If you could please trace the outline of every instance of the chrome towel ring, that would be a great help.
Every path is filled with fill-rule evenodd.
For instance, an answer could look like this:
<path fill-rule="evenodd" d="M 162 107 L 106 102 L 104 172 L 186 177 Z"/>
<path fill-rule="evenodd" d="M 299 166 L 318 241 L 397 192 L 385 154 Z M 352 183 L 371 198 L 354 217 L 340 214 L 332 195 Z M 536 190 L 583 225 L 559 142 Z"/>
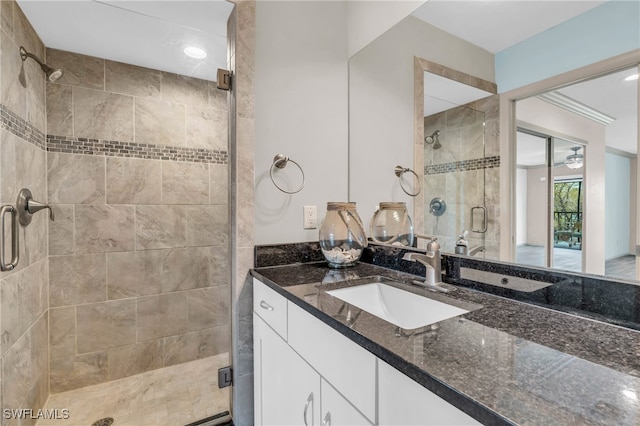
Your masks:
<path fill-rule="evenodd" d="M 422 182 L 419 175 L 415 172 L 409 168 L 405 168 L 399 165 L 395 167 L 395 174 L 399 179 L 400 185 L 403 191 L 408 195 L 414 197 L 420 194 L 422 187 Z M 402 179 L 403 175 L 408 172 L 412 173 L 415 177 L 418 183 L 418 188 L 417 192 L 413 193 L 409 192 L 404 186 Z"/>
<path fill-rule="evenodd" d="M 281 191 L 288 194 L 294 194 L 300 192 L 304 187 L 305 181 L 305 177 L 304 172 L 302 168 L 298 163 L 286 156 L 281 154 L 277 154 L 274 158 L 273 164 L 271 165 L 270 172 L 270 177 L 275 186 Z M 289 191 L 284 189 L 278 185 L 274 179 L 274 168 L 280 169 L 284 169 L 289 162 L 295 164 L 299 169 L 301 173 L 302 177 L 302 181 L 299 187 L 293 191 Z"/>

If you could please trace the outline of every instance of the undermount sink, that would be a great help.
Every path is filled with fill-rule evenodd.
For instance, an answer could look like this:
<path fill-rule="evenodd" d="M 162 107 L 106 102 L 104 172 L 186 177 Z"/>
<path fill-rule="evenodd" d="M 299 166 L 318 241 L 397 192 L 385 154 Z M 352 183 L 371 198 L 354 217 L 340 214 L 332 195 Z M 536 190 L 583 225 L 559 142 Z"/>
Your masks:
<path fill-rule="evenodd" d="M 327 291 L 327 293 L 384 320 L 404 329 L 410 330 L 431 324 L 469 312 L 469 311 L 391 286 L 378 282 L 374 282 L 355 286 Z"/>

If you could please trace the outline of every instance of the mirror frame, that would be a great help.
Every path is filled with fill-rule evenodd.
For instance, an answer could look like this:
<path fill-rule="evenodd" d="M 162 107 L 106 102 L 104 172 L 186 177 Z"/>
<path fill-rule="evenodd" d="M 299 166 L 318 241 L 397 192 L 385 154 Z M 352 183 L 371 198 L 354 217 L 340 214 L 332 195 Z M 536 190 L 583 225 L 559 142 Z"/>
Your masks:
<path fill-rule="evenodd" d="M 515 196 L 515 183 L 516 153 L 515 144 L 517 127 L 516 114 L 516 102 L 529 97 L 615 72 L 634 67 L 640 66 L 640 48 L 632 51 L 570 71 L 500 94 L 500 137 L 499 135 L 501 160 L 500 175 L 500 218 L 501 226 L 500 245 L 500 260 L 513 263 L 515 258 L 515 244 L 516 210 L 512 201 Z M 640 228 L 636 227 L 636 279 L 640 279 Z M 638 147 L 640 147 L 640 107 L 638 111 Z M 639 84 L 637 98 L 640 106 L 640 86 Z M 640 214 L 636 219 L 636 223 L 640 223 Z M 640 173 L 637 178 L 637 184 L 640 184 Z M 640 197 L 636 206 L 640 208 Z"/>
<path fill-rule="evenodd" d="M 413 163 L 414 171 L 419 175 L 422 180 L 422 188 L 424 189 L 424 97 L 425 92 L 424 81 L 424 72 L 429 72 L 493 94 L 498 94 L 496 83 L 491 82 L 414 55 L 414 149 L 413 155 L 414 159 Z M 414 197 L 413 221 L 415 233 L 424 234 L 424 226 L 425 196 L 424 190 Z M 418 246 L 426 244 L 426 240 L 418 239 Z"/>

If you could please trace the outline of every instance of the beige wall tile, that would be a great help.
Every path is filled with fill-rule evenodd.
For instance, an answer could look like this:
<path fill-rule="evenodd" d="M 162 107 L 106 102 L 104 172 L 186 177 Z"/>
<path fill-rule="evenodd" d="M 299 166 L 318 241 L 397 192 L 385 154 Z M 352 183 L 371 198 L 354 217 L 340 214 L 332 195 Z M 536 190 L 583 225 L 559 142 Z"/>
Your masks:
<path fill-rule="evenodd" d="M 207 247 L 195 247 L 191 248 L 181 248 L 163 251 L 162 274 L 162 289 L 164 293 L 211 286 L 211 249 Z"/>
<path fill-rule="evenodd" d="M 204 163 L 193 163 L 173 162 L 165 161 L 162 165 L 162 200 L 164 204 L 209 204 L 209 176 L 208 165 Z"/>
<path fill-rule="evenodd" d="M 182 206 L 136 206 L 136 249 L 141 250 L 163 248 L 183 247 L 186 242 L 186 207 Z"/>
<path fill-rule="evenodd" d="M 18 408 L 32 408 L 36 410 L 44 405 L 48 386 L 47 339 L 48 322 L 46 315 L 42 315 L 28 333 L 24 334 L 20 339 L 4 356 L 2 362 L 2 383 L 3 407 Z"/>
<path fill-rule="evenodd" d="M 158 250 L 115 253 L 111 253 L 107 254 L 107 276 L 108 298 L 113 299 L 159 294 L 162 288 L 162 263 L 164 251 Z"/>
<path fill-rule="evenodd" d="M 198 148 L 218 150 L 226 150 L 228 145 L 228 112 L 225 110 L 187 106 L 186 111 L 186 146 L 193 148 Z"/>
<path fill-rule="evenodd" d="M 192 246 L 197 246 L 226 245 L 228 242 L 229 229 L 228 210 L 228 205 L 211 205 L 207 206 L 187 206 L 187 245 Z"/>
<path fill-rule="evenodd" d="M 76 355 L 76 307 L 74 306 L 59 308 L 51 308 L 49 311 L 50 325 L 49 342 L 50 358 L 73 357 Z"/>
<path fill-rule="evenodd" d="M 75 250 L 77 254 L 110 252 L 117 251 L 133 251 L 135 243 L 134 218 L 134 206 L 114 205 L 76 205 L 75 210 Z"/>
<path fill-rule="evenodd" d="M 13 12 L 15 1 L 13 0 L 6 1 L 0 1 L 0 27 L 8 34 L 12 35 L 14 26 Z"/>
<path fill-rule="evenodd" d="M 157 340 L 108 349 L 108 362 L 109 380 L 114 380 L 130 376 L 163 367 L 162 349 L 163 347 L 162 340 Z"/>
<path fill-rule="evenodd" d="M 73 87 L 74 111 L 73 109 L 74 119 L 75 136 L 89 138 L 124 141 L 133 141 L 133 97 L 83 88 Z"/>
<path fill-rule="evenodd" d="M 161 161 L 157 160 L 149 160 L 128 158 L 108 157 L 106 161 L 106 198 L 108 204 L 161 204 L 161 172 L 162 168 Z"/>
<path fill-rule="evenodd" d="M 2 72 L 0 74 L 0 89 L 2 104 L 19 116 L 26 119 L 26 88 L 20 81 L 20 76 L 22 68 L 22 62 L 19 53 L 19 48 L 5 33 L 0 31 L 0 45 L 1 51 L 5 53 L 1 55 L 0 64 Z M 8 52 L 16 52 L 12 55 Z"/>
<path fill-rule="evenodd" d="M 51 206 L 55 213 L 55 221 L 49 223 L 48 231 L 49 233 L 49 255 L 67 255 L 74 254 L 74 230 L 75 226 L 74 211 L 74 205 L 55 204 Z"/>
<path fill-rule="evenodd" d="M 46 155 L 45 151 L 33 145 L 18 138 L 15 143 L 16 168 L 15 189 L 14 195 L 16 198 L 21 188 L 26 188 L 30 189 L 35 199 L 42 202 L 46 201 L 46 195 L 47 189 L 46 184 L 47 180 L 46 163 Z M 13 203 L 16 202 L 14 197 Z"/>
<path fill-rule="evenodd" d="M 77 318 L 77 350 L 78 354 L 98 351 L 104 349 L 136 343 L 136 302 L 133 298 L 126 300 L 112 301 L 76 306 Z"/>
<path fill-rule="evenodd" d="M 15 146 L 18 139 L 16 136 L 4 129 L 0 129 L 0 202 L 10 204 L 14 204 L 17 193 L 15 189 L 16 183 L 16 167 Z"/>
<path fill-rule="evenodd" d="M 23 68 L 25 72 L 27 115 L 27 120 L 39 130 L 44 133 L 46 131 L 45 118 L 46 114 L 45 109 L 46 104 L 45 99 L 45 76 L 38 64 L 34 61 L 23 62 Z"/>
<path fill-rule="evenodd" d="M 211 248 L 212 257 L 211 264 L 211 270 L 212 274 L 211 278 L 211 282 L 213 286 L 230 285 L 230 267 L 229 250 L 228 246 L 216 246 Z"/>
<path fill-rule="evenodd" d="M 164 365 L 168 366 L 195 360 L 223 353 L 228 352 L 230 348 L 230 335 L 228 326 L 221 326 L 187 333 L 176 336 L 168 337 L 164 339 Z"/>
<path fill-rule="evenodd" d="M 161 72 L 157 70 L 106 60 L 105 69 L 105 89 L 106 91 L 141 97 L 159 97 L 161 89 Z"/>
<path fill-rule="evenodd" d="M 229 168 L 228 164 L 209 164 L 210 176 L 210 204 L 229 204 Z"/>
<path fill-rule="evenodd" d="M 101 352 L 79 355 L 72 357 L 55 358 L 50 361 L 50 389 L 52 393 L 57 393 L 79 388 L 107 381 L 108 377 L 108 364 L 107 351 L 101 351 Z"/>
<path fill-rule="evenodd" d="M 46 133 L 61 136 L 73 136 L 73 94 L 71 86 L 53 83 L 46 83 L 46 110 L 47 126 Z"/>
<path fill-rule="evenodd" d="M 40 58 L 44 58 L 45 53 L 44 49 L 44 45 L 30 23 L 17 3 L 14 6 L 14 41 L 19 45 L 23 45 L 27 51 L 36 55 Z"/>
<path fill-rule="evenodd" d="M 137 336 L 138 341 L 152 340 L 183 333 L 187 331 L 188 327 L 188 312 L 185 292 L 173 293 L 146 297 L 137 299 L 137 312 L 138 316 L 137 327 Z"/>
<path fill-rule="evenodd" d="M 57 81 L 61 84 L 69 85 L 79 87 L 104 90 L 104 60 L 86 55 L 48 48 L 47 51 L 47 63 L 54 68 L 64 68 L 64 75 Z"/>
<path fill-rule="evenodd" d="M 59 256 L 49 257 L 50 303 L 50 307 L 55 307 L 102 301 L 106 300 L 106 254 L 96 254 L 94 255 Z"/>
<path fill-rule="evenodd" d="M 208 81 L 170 73 L 162 72 L 162 98 L 168 101 L 188 105 L 206 107 L 209 103 L 209 96 Z"/>
<path fill-rule="evenodd" d="M 105 203 L 105 157 L 99 157 L 71 154 L 53 153 L 49 152 L 47 157 L 48 183 L 48 203 L 76 204 L 85 203 Z"/>
<path fill-rule="evenodd" d="M 228 111 L 229 93 L 230 92 L 218 89 L 215 82 L 209 82 L 209 107 L 219 110 L 224 111 Z"/>
<path fill-rule="evenodd" d="M 189 329 L 190 331 L 228 324 L 230 319 L 229 315 L 230 311 L 229 306 L 231 298 L 229 285 L 220 287 L 215 287 L 192 290 L 187 292 L 187 297 L 189 320 Z"/>
<path fill-rule="evenodd" d="M 48 305 L 47 261 L 41 261 L 35 264 L 31 265 L 8 277 L 1 282 L 0 293 L 1 309 L 0 307 L 1 319 L 2 353 L 6 352 L 34 323 L 37 319 L 46 312 Z"/>
<path fill-rule="evenodd" d="M 185 146 L 185 105 L 147 98 L 135 98 L 135 143 L 155 144 L 167 146 Z"/>

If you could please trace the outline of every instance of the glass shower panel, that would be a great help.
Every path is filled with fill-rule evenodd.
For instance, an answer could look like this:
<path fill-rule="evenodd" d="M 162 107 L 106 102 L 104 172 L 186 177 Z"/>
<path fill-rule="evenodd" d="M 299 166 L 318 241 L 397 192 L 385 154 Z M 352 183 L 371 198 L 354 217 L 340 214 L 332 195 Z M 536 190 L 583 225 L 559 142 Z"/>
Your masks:
<path fill-rule="evenodd" d="M 457 106 L 428 116 L 424 120 L 424 132 L 425 136 L 424 151 L 425 174 L 424 178 L 425 204 L 424 215 L 425 233 L 437 237 L 444 252 L 454 252 L 457 236 L 464 231 L 468 231 L 467 239 L 471 248 L 484 248 L 488 223 L 485 204 L 485 168 L 487 160 L 485 156 L 484 130 L 485 114 L 467 106 Z M 475 256 L 483 256 L 481 249 Z"/>

